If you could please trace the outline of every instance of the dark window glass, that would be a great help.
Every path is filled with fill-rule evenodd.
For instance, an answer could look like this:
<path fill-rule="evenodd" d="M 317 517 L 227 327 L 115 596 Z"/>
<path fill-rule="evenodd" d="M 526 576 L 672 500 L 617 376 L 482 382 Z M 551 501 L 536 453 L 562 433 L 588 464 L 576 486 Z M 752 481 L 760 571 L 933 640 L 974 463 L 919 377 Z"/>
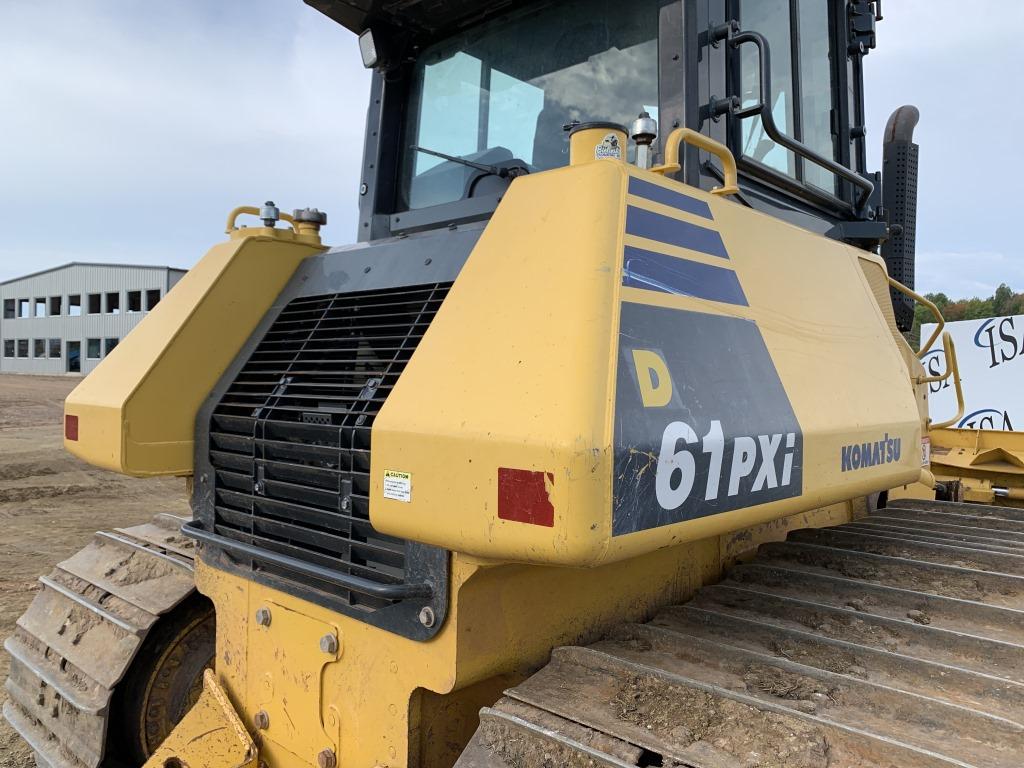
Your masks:
<path fill-rule="evenodd" d="M 87 339 L 87 359 L 99 359 L 101 356 L 101 340 L 97 338 Z"/>
<path fill-rule="evenodd" d="M 777 128 L 827 158 L 836 159 L 837 153 L 832 133 L 833 81 L 829 19 L 829 3 L 819 0 L 792 3 L 788 0 L 740 0 L 740 23 L 743 28 L 761 33 L 768 41 L 771 54 L 772 93 L 765 97 Z M 766 133 L 760 115 L 741 120 L 738 153 L 782 173 L 835 193 L 835 178 L 833 174 L 777 145 Z M 760 65 L 756 46 L 744 43 L 740 49 L 740 98 L 743 107 L 755 106 L 760 100 Z M 795 25 L 799 32 L 799 43 L 794 51 L 792 31 Z M 794 66 L 798 77 L 794 82 Z"/>
<path fill-rule="evenodd" d="M 8 339 L 3 341 L 3 353 L 4 357 L 11 358 L 15 356 L 15 341 Z"/>
<path fill-rule="evenodd" d="M 3 303 L 3 319 L 14 319 L 16 316 L 15 299 L 5 299 Z"/>
<path fill-rule="evenodd" d="M 490 165 L 519 160 L 534 172 L 568 164 L 568 140 L 562 126 L 573 121 L 608 121 L 628 125 L 643 109 L 658 117 L 658 18 L 662 0 L 634 0 L 628 4 L 612 0 L 567 0 L 514 11 L 426 49 L 415 64 L 403 162 L 403 206 L 414 209 L 464 199 L 480 171 L 408 148 L 414 145 Z"/>
<path fill-rule="evenodd" d="M 34 339 L 33 344 L 33 357 L 38 358 L 46 358 L 46 339 Z"/>
<path fill-rule="evenodd" d="M 61 358 L 61 339 L 57 338 L 52 338 L 48 340 L 49 348 L 49 358 Z"/>
<path fill-rule="evenodd" d="M 54 296 L 49 299 L 50 306 L 49 313 L 52 316 L 57 316 L 61 315 L 62 309 L 62 296 Z"/>
<path fill-rule="evenodd" d="M 142 295 L 141 291 L 127 291 L 127 310 L 129 313 L 142 311 Z"/>
<path fill-rule="evenodd" d="M 146 290 L 146 305 L 145 307 L 146 311 L 152 310 L 159 302 L 161 298 L 161 293 L 159 289 Z"/>
<path fill-rule="evenodd" d="M 101 313 L 101 294 L 88 294 L 88 314 L 97 314 Z"/>
<path fill-rule="evenodd" d="M 120 340 L 116 338 L 106 338 L 104 341 L 104 355 L 109 355 L 112 350 L 116 347 Z"/>
<path fill-rule="evenodd" d="M 29 341 L 26 339 L 18 339 L 17 342 L 17 357 L 22 358 L 28 358 L 29 354 Z"/>
<path fill-rule="evenodd" d="M 120 314 L 120 292 L 111 292 L 106 294 L 106 312 L 112 314 Z"/>
<path fill-rule="evenodd" d="M 46 298 L 35 298 L 34 303 L 34 317 L 46 317 Z"/>
<path fill-rule="evenodd" d="M 837 157 L 832 130 L 833 93 L 829 33 L 828 2 L 799 2 L 800 56 L 802 139 L 810 148 L 827 158 Z M 836 178 L 832 173 L 813 163 L 804 162 L 805 181 L 830 192 L 835 192 Z"/>
<path fill-rule="evenodd" d="M 67 344 L 67 359 L 66 363 L 68 372 L 75 373 L 79 373 L 81 369 L 80 349 L 81 341 L 69 341 Z"/>
<path fill-rule="evenodd" d="M 772 80 L 772 94 L 765 96 L 776 125 L 783 133 L 794 135 L 792 51 L 789 6 L 789 0 L 742 0 L 740 16 L 742 28 L 759 32 L 767 38 L 771 50 Z M 743 155 L 791 176 L 795 176 L 795 160 L 793 154 L 777 145 L 766 135 L 760 116 L 743 119 L 741 125 L 741 151 Z M 745 44 L 740 47 L 741 77 L 741 105 L 746 107 L 758 104 L 761 98 L 759 86 L 760 74 L 757 50 L 753 45 Z"/>

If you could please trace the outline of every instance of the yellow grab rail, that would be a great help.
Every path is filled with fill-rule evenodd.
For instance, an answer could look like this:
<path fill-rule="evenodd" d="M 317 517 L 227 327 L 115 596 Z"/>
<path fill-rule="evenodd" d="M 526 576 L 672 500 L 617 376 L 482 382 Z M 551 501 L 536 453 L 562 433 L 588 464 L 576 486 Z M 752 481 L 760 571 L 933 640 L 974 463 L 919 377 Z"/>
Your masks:
<path fill-rule="evenodd" d="M 236 219 L 243 214 L 247 214 L 259 217 L 262 210 L 255 206 L 238 206 L 229 213 L 225 231 L 229 234 L 236 229 Z M 292 228 L 294 232 L 299 233 L 298 227 L 292 215 L 284 212 L 279 212 L 279 218 L 289 224 Z"/>
<path fill-rule="evenodd" d="M 927 342 L 922 344 L 916 355 L 919 359 L 923 357 L 941 334 L 946 360 L 946 373 L 939 376 L 922 376 L 915 379 L 917 385 L 947 380 L 952 375 L 958 406 L 957 414 L 951 419 L 937 423 L 929 422 L 929 428 L 934 429 L 948 427 L 962 418 L 965 408 L 961 382 L 954 343 L 950 334 L 944 331 L 945 321 L 938 307 L 932 302 L 891 277 L 887 277 L 890 286 L 899 292 L 928 308 L 935 318 L 937 325 Z"/>
<path fill-rule="evenodd" d="M 891 287 L 909 297 L 914 301 L 921 304 L 930 310 L 936 320 L 937 325 L 927 342 L 921 346 L 917 353 L 919 359 L 928 351 L 944 329 L 945 321 L 938 307 L 932 302 L 891 277 L 888 277 L 888 281 Z"/>
<path fill-rule="evenodd" d="M 916 379 L 918 384 L 935 383 L 944 381 L 950 377 L 953 371 L 952 367 L 948 363 L 952 355 L 955 356 L 955 352 L 951 335 L 947 332 L 945 332 L 942 339 L 943 343 L 943 350 L 947 361 L 946 370 L 944 374 L 932 376 L 921 376 Z"/>
<path fill-rule="evenodd" d="M 650 170 L 655 173 L 665 174 L 678 172 L 682 167 L 679 159 L 681 143 L 686 143 L 704 150 L 720 159 L 723 166 L 723 186 L 712 190 L 711 194 L 725 196 L 739 193 L 737 166 L 734 156 L 727 146 L 698 132 L 688 128 L 677 128 L 670 133 L 665 142 L 665 163 Z"/>
<path fill-rule="evenodd" d="M 952 425 L 960 420 L 964 414 L 965 406 L 956 354 L 955 345 L 949 332 L 944 332 L 943 337 L 943 345 L 945 350 L 947 371 L 943 377 L 924 378 L 924 382 L 942 380 L 952 375 L 957 400 L 958 408 L 955 416 L 948 420 L 936 423 L 930 422 L 929 429 L 941 429 Z"/>

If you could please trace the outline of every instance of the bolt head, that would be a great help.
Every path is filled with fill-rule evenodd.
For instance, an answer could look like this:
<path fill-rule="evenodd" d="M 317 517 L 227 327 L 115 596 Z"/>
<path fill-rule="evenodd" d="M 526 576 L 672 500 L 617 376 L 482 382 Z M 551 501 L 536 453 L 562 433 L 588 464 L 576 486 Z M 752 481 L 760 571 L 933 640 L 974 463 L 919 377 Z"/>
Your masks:
<path fill-rule="evenodd" d="M 331 632 L 321 637 L 319 645 L 322 652 L 332 655 L 337 653 L 339 645 L 337 636 Z"/>
<path fill-rule="evenodd" d="M 269 714 L 264 710 L 259 710 L 254 716 L 254 725 L 259 730 L 266 730 L 269 726 Z"/>
<path fill-rule="evenodd" d="M 336 768 L 337 762 L 335 752 L 331 749 L 323 749 L 318 753 L 317 760 L 319 768 Z"/>
<path fill-rule="evenodd" d="M 419 620 L 422 625 L 428 628 L 432 627 L 435 622 L 435 614 L 432 608 L 428 606 L 424 606 L 419 613 Z"/>
<path fill-rule="evenodd" d="M 272 618 L 270 610 L 266 607 L 262 607 L 257 610 L 255 615 L 256 623 L 260 626 L 266 627 L 270 626 Z"/>

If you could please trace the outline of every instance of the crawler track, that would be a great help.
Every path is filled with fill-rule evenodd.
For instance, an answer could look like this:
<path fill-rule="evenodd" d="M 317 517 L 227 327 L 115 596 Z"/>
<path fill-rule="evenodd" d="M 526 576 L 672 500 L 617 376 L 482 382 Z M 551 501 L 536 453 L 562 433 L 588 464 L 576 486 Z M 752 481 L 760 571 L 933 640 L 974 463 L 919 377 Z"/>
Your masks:
<path fill-rule="evenodd" d="M 594 646 L 557 648 L 549 664 L 482 713 L 480 727 L 458 764 L 460 768 L 691 766 L 695 768 L 950 768 L 1016 768 L 1024 762 L 1024 512 L 1014 509 L 954 503 L 900 501 L 864 519 L 835 528 L 795 531 L 786 541 L 762 546 L 755 561 L 735 567 L 724 582 L 702 589 L 690 603 L 665 608 L 648 624 L 625 626 Z"/>
<path fill-rule="evenodd" d="M 5 717 L 36 752 L 38 765 L 56 768 L 96 768 L 104 757 L 114 687 L 122 680 L 146 636 L 161 615 L 173 609 L 193 591 L 193 544 L 178 533 L 184 519 L 164 514 L 143 525 L 96 534 L 90 544 L 40 579 L 40 590 L 4 645 L 12 660 L 6 687 L 9 698 L 2 709 Z"/>

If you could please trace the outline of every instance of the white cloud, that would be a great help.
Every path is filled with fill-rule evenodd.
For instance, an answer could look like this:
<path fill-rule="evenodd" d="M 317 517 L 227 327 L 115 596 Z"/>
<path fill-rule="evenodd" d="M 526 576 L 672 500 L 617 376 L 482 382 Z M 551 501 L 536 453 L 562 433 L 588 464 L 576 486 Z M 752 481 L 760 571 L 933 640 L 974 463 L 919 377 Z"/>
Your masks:
<path fill-rule="evenodd" d="M 368 83 L 352 34 L 297 0 L 233 0 L 145 3 L 129 0 L 0 0 L 0 48 L 5 75 L 0 80 L 0 205 L 17 224 L 7 228 L 0 252 L 0 280 L 67 260 L 124 260 L 189 266 L 222 237 L 223 216 L 233 206 L 272 198 L 284 208 L 314 205 L 330 212 L 326 240 L 340 245 L 354 239 Z M 918 225 L 918 284 L 956 296 L 986 292 L 1003 281 L 1022 291 L 1016 182 L 1024 173 L 1018 126 L 1024 125 L 1024 102 L 1013 98 L 1011 81 L 1017 65 L 1013 36 L 1024 20 L 1024 3 L 976 0 L 967 14 L 955 0 L 905 0 L 883 3 L 887 17 L 878 26 L 879 47 L 866 58 L 870 167 L 879 169 L 882 128 L 889 113 L 904 102 L 920 105 L 921 180 Z"/>
<path fill-rule="evenodd" d="M 189 266 L 222 236 L 223 217 L 232 206 L 273 198 L 284 208 L 315 205 L 331 213 L 326 237 L 335 243 L 353 240 L 369 77 L 360 62 L 353 35 L 300 2 L 136 3 L 123 0 L 42 3 L 6 0 L 0 10 L 0 45 L 7 74 L 0 82 L 0 205 L 19 214 L 19 228 L 0 250 L 0 279 L 72 259 L 160 262 Z"/>
<path fill-rule="evenodd" d="M 962 252 L 922 251 L 918 253 L 916 288 L 921 293 L 943 292 L 952 299 L 978 297 L 987 299 L 1002 282 L 1017 291 L 1024 291 L 1024 260 L 996 252 Z"/>
<path fill-rule="evenodd" d="M 988 295 L 1001 281 L 1024 291 L 1023 252 L 1015 223 L 1019 218 L 1017 181 L 1024 172 L 1024 155 L 1017 126 L 1024 125 L 1024 102 L 1013 97 L 1013 80 L 1017 69 L 1015 36 L 1024 21 L 1024 3 L 1001 0 L 974 0 L 966 13 L 962 4 L 953 0 L 904 0 L 883 3 L 885 18 L 878 26 L 878 47 L 865 60 L 870 168 L 881 169 L 881 145 L 884 125 L 890 113 L 901 104 L 916 104 L 922 117 L 914 138 L 921 145 L 917 229 L 917 286 L 942 291 L 954 298 Z"/>

